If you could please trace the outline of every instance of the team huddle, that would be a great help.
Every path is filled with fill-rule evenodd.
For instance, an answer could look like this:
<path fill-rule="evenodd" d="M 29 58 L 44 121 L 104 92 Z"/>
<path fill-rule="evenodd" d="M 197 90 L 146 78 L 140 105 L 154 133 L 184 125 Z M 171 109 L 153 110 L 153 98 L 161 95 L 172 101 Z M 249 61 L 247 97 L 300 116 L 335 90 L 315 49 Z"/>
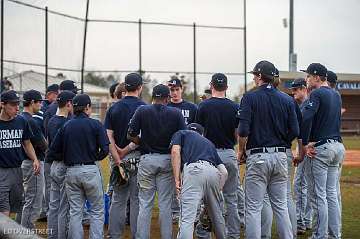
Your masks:
<path fill-rule="evenodd" d="M 177 223 L 179 228 L 177 238 L 240 238 L 240 231 L 244 230 L 245 237 L 250 239 L 271 238 L 272 221 L 274 216 L 279 237 L 285 239 L 295 238 L 311 229 L 313 238 L 341 238 L 341 198 L 339 181 L 345 152 L 340 133 L 342 108 L 340 95 L 335 89 L 337 76 L 320 63 L 311 63 L 305 71 L 307 77 L 295 79 L 290 87 L 294 98 L 279 90 L 279 70 L 269 61 L 259 61 L 252 72 L 256 88 L 244 94 L 239 105 L 227 98 L 228 80 L 224 74 L 216 73 L 211 78 L 209 96 L 204 95 L 198 106 L 182 99 L 183 84 L 179 79 L 173 78 L 165 84 L 156 85 L 152 90 L 152 101 L 150 105 L 141 100 L 143 81 L 141 75 L 134 73 L 127 74 L 124 82 L 111 87 L 110 92 L 114 101 L 107 111 L 104 123 L 91 118 L 92 106 L 90 97 L 85 94 L 77 94 L 78 89 L 73 81 L 67 80 L 47 88 L 45 101 L 37 90 L 30 90 L 23 93 L 23 112 L 19 114 L 20 96 L 12 90 L 1 93 L 0 134 L 0 212 L 8 216 L 12 212 L 16 213 L 16 221 L 26 228 L 34 229 L 37 219 L 47 218 L 48 238 L 64 238 L 79 239 L 84 237 L 83 221 L 86 217 L 90 222 L 89 237 L 95 239 L 104 238 L 104 193 L 101 172 L 98 162 L 109 156 L 111 171 L 109 190 L 111 197 L 107 238 L 123 238 L 126 224 L 129 223 L 132 238 L 144 239 L 150 238 L 152 210 L 156 197 L 159 208 L 160 238 L 173 239 L 173 223 Z M 244 178 L 240 178 L 239 168 L 240 164 L 246 164 Z M 296 152 L 292 151 L 292 144 L 296 145 Z"/>

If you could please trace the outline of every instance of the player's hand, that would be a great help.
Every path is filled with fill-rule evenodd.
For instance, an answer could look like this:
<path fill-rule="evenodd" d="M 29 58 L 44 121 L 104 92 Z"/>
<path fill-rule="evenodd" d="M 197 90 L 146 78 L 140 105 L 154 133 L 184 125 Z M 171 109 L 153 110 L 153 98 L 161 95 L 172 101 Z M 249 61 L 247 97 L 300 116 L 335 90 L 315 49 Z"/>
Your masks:
<path fill-rule="evenodd" d="M 312 142 L 310 143 L 304 147 L 305 155 L 310 158 L 314 158 L 315 154 L 316 156 L 316 151 L 314 145 L 316 143 Z"/>
<path fill-rule="evenodd" d="M 240 165 L 245 164 L 246 162 L 246 156 L 244 152 L 242 151 L 238 151 L 237 155 L 237 159 Z"/>
<path fill-rule="evenodd" d="M 116 149 L 121 160 L 122 159 L 126 156 L 126 154 L 125 150 L 117 146 L 116 145 Z"/>
<path fill-rule="evenodd" d="M 176 180 L 175 183 L 176 188 L 177 198 L 180 199 L 181 187 L 181 181 L 180 180 Z"/>
<path fill-rule="evenodd" d="M 122 161 L 120 157 L 118 159 L 114 160 L 115 165 L 120 166 L 121 162 Z"/>
<path fill-rule="evenodd" d="M 40 163 L 38 159 L 35 159 L 33 162 L 33 170 L 35 175 L 39 175 L 40 173 L 40 166 L 41 168 Z"/>
<path fill-rule="evenodd" d="M 303 160 L 303 157 L 299 156 L 295 156 L 297 157 L 294 157 L 293 163 L 296 168 Z"/>

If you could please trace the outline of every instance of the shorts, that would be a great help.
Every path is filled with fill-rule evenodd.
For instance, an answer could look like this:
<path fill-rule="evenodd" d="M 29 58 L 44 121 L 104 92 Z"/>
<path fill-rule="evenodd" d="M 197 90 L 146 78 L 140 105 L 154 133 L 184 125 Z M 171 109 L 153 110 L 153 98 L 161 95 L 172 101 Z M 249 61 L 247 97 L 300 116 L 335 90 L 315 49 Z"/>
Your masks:
<path fill-rule="evenodd" d="M 17 213 L 22 211 L 23 199 L 24 190 L 23 187 L 23 177 L 22 170 L 19 166 L 19 168 L 0 168 L 0 212 L 6 212 L 8 211 Z"/>

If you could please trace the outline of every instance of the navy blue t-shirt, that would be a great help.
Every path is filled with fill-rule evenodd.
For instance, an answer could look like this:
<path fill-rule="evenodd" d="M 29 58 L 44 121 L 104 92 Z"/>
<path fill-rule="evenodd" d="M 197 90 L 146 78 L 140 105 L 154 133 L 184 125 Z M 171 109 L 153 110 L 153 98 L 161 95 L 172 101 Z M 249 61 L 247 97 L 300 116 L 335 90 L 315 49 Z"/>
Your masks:
<path fill-rule="evenodd" d="M 181 146 L 181 167 L 182 169 L 184 164 L 190 164 L 201 160 L 209 162 L 215 165 L 223 164 L 223 163 L 218 155 L 215 147 L 213 143 L 209 140 L 202 136 L 198 133 L 194 131 L 190 130 L 180 130 L 174 134 L 171 140 L 170 146 L 177 145 Z"/>
<path fill-rule="evenodd" d="M 249 149 L 263 147 L 286 147 L 293 139 L 299 135 L 299 125 L 295 110 L 295 104 L 292 98 L 288 96 L 276 89 L 272 85 L 264 84 L 253 91 L 245 94 L 241 100 L 240 109 L 240 119 L 238 131 L 240 137 L 248 137 L 246 149 Z"/>
<path fill-rule="evenodd" d="M 178 131 L 186 128 L 184 118 L 179 110 L 175 108 L 160 104 L 155 104 L 149 105 L 140 106 L 136 111 L 133 117 L 130 121 L 129 125 L 128 134 L 133 137 L 138 136 L 141 131 L 140 150 L 143 154 L 153 153 L 168 154 L 170 153 L 169 145 L 172 137 L 174 133 Z"/>
<path fill-rule="evenodd" d="M 104 159 L 109 154 L 109 141 L 105 129 L 101 123 L 97 120 L 89 118 L 85 113 L 81 113 L 65 123 L 63 127 L 57 133 L 49 149 L 56 154 L 62 154 L 65 165 L 84 163 L 89 163 Z"/>
<path fill-rule="evenodd" d="M 310 93 L 309 100 L 303 111 L 303 119 L 301 131 L 302 131 L 302 140 L 304 145 L 308 144 L 308 142 L 315 142 L 326 139 L 335 139 L 341 141 L 340 129 L 341 127 L 341 111 L 342 103 L 340 95 L 335 91 L 329 87 L 324 86 L 314 90 Z"/>
<path fill-rule="evenodd" d="M 113 130 L 114 134 L 115 143 L 118 147 L 123 148 L 131 142 L 127 138 L 128 125 L 130 120 L 134 114 L 137 108 L 142 105 L 145 105 L 146 103 L 136 97 L 130 96 L 125 96 L 124 98 L 117 102 L 112 105 L 107 112 L 105 119 L 104 125 L 106 129 Z"/>
<path fill-rule="evenodd" d="M 24 153 L 22 144 L 24 140 L 28 140 L 32 137 L 32 133 L 29 125 L 27 121 L 23 116 L 17 115 L 15 118 L 9 121 L 4 121 L 0 120 L 0 168 L 16 168 L 21 167 L 21 164 L 24 159 Z"/>
<path fill-rule="evenodd" d="M 47 129 L 48 121 L 55 115 L 57 111 L 58 105 L 57 101 L 55 101 L 50 104 L 50 106 L 49 104 L 45 111 L 43 117 L 43 123 L 45 131 L 45 136 L 47 136 Z"/>
<path fill-rule="evenodd" d="M 30 139 L 31 142 L 34 148 L 38 160 L 43 161 L 45 157 L 45 154 L 46 148 L 47 150 L 45 138 L 42 131 L 40 127 L 30 113 L 26 112 L 22 112 L 22 114 L 21 114 L 28 122 L 30 127 L 33 134 L 33 135 Z"/>
<path fill-rule="evenodd" d="M 194 104 L 190 102 L 183 100 L 181 101 L 183 102 L 177 103 L 170 102 L 169 101 L 168 106 L 173 107 L 180 109 L 182 113 L 185 120 L 185 124 L 187 124 L 194 123 L 198 107 Z"/>
<path fill-rule="evenodd" d="M 239 105 L 230 100 L 226 98 L 220 98 L 212 97 L 203 101 L 199 104 L 198 111 L 196 117 L 196 122 L 200 124 L 204 127 L 204 136 L 210 140 L 215 146 L 217 148 L 233 149 L 236 142 L 235 134 L 238 123 L 238 117 Z"/>
<path fill-rule="evenodd" d="M 45 160 L 47 163 L 51 163 L 55 160 L 59 161 L 63 160 L 62 154 L 58 154 L 56 155 L 51 149 L 51 145 L 54 140 L 56 135 L 61 127 L 68 121 L 68 118 L 63 116 L 54 115 L 49 121 L 48 124 L 48 133 L 47 138 L 48 140 L 49 150 L 46 156 Z"/>

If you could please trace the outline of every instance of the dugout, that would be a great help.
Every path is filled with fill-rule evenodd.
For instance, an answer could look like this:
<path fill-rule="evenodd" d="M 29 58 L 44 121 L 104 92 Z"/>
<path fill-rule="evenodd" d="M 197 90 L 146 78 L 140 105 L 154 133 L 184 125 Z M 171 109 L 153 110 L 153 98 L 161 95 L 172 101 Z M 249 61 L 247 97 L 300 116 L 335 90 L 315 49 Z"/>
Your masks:
<path fill-rule="evenodd" d="M 342 102 L 343 106 L 346 110 L 343 115 L 342 122 L 342 130 L 341 130 L 343 134 L 353 135 L 355 134 L 360 135 L 360 74 L 337 73 L 338 79 L 337 88 L 340 93 L 342 97 Z M 281 82 L 278 88 L 291 95 L 289 88 L 292 81 L 296 78 L 301 77 L 305 78 L 306 73 L 300 72 L 293 72 L 281 71 L 280 74 Z"/>

